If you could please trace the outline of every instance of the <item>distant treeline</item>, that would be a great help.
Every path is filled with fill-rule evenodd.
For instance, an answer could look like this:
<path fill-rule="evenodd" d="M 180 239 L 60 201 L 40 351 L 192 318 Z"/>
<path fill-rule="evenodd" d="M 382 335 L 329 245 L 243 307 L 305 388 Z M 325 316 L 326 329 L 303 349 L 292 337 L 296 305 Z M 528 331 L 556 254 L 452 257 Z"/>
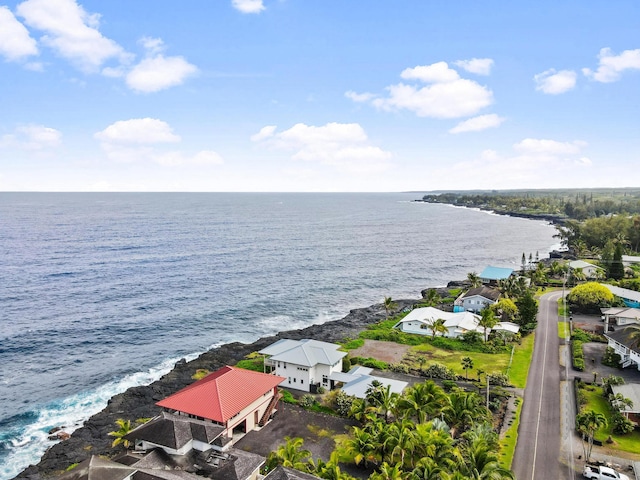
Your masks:
<path fill-rule="evenodd" d="M 640 189 L 594 189 L 590 190 L 537 190 L 515 191 L 463 192 L 428 194 L 423 196 L 422 201 L 433 203 L 441 203 L 492 210 L 501 213 L 509 214 L 548 215 L 566 219 L 583 220 L 610 215 L 621 214 L 633 215 L 640 214 Z"/>

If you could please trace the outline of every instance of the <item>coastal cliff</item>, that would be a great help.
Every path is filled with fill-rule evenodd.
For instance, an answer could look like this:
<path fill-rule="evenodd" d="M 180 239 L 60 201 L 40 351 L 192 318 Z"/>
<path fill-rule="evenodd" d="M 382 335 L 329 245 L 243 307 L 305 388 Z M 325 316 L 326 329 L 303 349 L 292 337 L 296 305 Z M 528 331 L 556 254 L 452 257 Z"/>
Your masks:
<path fill-rule="evenodd" d="M 111 398 L 104 409 L 90 418 L 67 439 L 56 444 L 47 450 L 38 464 L 30 466 L 14 478 L 38 480 L 59 474 L 72 464 L 81 462 L 92 455 L 101 455 L 112 456 L 121 451 L 121 447 L 111 448 L 112 439 L 107 433 L 114 430 L 116 419 L 121 418 L 133 420 L 152 417 L 159 413 L 160 409 L 155 403 L 194 382 L 192 377 L 198 369 L 216 370 L 226 365 L 233 365 L 249 354 L 259 350 L 283 338 L 298 340 L 308 338 L 321 339 L 328 342 L 340 342 L 347 338 L 354 338 L 364 328 L 385 318 L 386 314 L 383 304 L 377 304 L 364 308 L 354 309 L 341 319 L 300 329 L 281 332 L 274 336 L 264 337 L 250 344 L 236 343 L 226 344 L 204 353 L 190 362 L 179 361 L 170 372 L 157 381 L 145 386 L 133 387 Z M 418 302 L 416 299 L 393 300 L 396 305 L 392 313 L 395 313 Z"/>

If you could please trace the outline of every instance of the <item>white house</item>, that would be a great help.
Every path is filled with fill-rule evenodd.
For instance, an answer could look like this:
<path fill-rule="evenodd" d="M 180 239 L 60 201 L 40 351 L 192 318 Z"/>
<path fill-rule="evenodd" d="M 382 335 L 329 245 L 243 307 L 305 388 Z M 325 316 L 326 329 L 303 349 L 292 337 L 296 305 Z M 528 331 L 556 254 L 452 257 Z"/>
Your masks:
<path fill-rule="evenodd" d="M 485 286 L 481 286 L 479 287 L 470 289 L 456 300 L 456 304 L 461 306 L 466 311 L 477 313 L 489 306 L 496 303 L 499 299 L 501 295 L 501 291 Z"/>
<path fill-rule="evenodd" d="M 568 265 L 570 270 L 581 270 L 586 278 L 592 279 L 605 274 L 605 270 L 597 265 L 580 260 L 571 261 Z"/>
<path fill-rule="evenodd" d="M 635 324 L 640 324 L 640 309 L 634 308 L 628 308 L 613 307 L 609 308 L 604 308 L 600 310 L 604 316 L 605 325 L 625 326 Z"/>
<path fill-rule="evenodd" d="M 444 336 L 451 338 L 457 338 L 470 331 L 475 331 L 483 335 L 485 333 L 484 328 L 479 326 L 480 316 L 467 311 L 461 312 L 446 312 L 433 307 L 421 307 L 413 310 L 392 327 L 397 328 L 404 332 L 430 336 L 434 334 L 431 328 L 432 324 L 439 319 L 443 319 L 447 332 Z M 491 329 L 487 329 L 487 335 L 493 330 L 500 330 L 512 333 L 518 333 L 519 329 L 519 325 L 509 322 L 499 322 Z M 444 335 L 440 333 L 435 335 Z"/>
<path fill-rule="evenodd" d="M 410 312 L 392 328 L 398 328 L 404 332 L 430 336 L 434 334 L 431 327 L 434 322 L 439 319 L 443 319 L 447 332 L 444 336 L 452 338 L 457 338 L 469 331 L 477 331 L 481 333 L 485 332 L 482 328 L 478 327 L 480 317 L 470 312 L 446 312 L 433 307 L 424 307 L 415 309 Z M 443 335 L 439 333 L 436 335 Z"/>
<path fill-rule="evenodd" d="M 637 426 L 640 426 L 640 384 L 636 383 L 630 383 L 621 385 L 613 386 L 611 388 L 614 395 L 620 394 L 623 397 L 631 400 L 632 404 L 631 406 L 622 406 L 621 413 Z"/>
<path fill-rule="evenodd" d="M 336 372 L 329 377 L 332 385 L 338 382 L 344 383 L 341 390 L 348 395 L 363 399 L 366 398 L 366 392 L 375 380 L 384 388 L 390 387 L 390 392 L 400 394 L 405 389 L 408 384 L 407 382 L 371 375 L 372 369 L 367 367 L 355 366 L 348 373 Z"/>
<path fill-rule="evenodd" d="M 640 372 L 640 348 L 637 344 L 633 342 L 630 336 L 632 332 L 631 329 L 624 328 L 611 332 L 605 332 L 604 336 L 607 338 L 609 347 L 610 347 L 621 357 L 620 364 L 623 369 L 630 366 L 639 370 Z"/>
<path fill-rule="evenodd" d="M 298 340 L 283 339 L 259 351 L 259 353 L 265 355 L 264 364 L 265 372 L 285 377 L 285 381 L 282 385 L 292 389 L 313 392 L 320 386 L 330 388 L 329 378 L 333 372 L 342 372 L 342 360 L 348 353 L 339 351 L 340 345 L 308 339 Z"/>

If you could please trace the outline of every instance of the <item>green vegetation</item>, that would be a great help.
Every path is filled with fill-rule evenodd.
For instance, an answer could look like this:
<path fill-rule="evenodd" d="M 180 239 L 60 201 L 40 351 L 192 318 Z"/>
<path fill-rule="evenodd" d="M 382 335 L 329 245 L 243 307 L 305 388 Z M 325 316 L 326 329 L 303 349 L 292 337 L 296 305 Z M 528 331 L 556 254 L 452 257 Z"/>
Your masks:
<path fill-rule="evenodd" d="M 79 463 L 71 463 L 65 470 L 65 472 L 71 471 L 79 465 Z"/>
<path fill-rule="evenodd" d="M 592 411 L 601 414 L 605 417 L 607 424 L 598 428 L 595 432 L 593 439 L 606 443 L 609 447 L 623 451 L 633 453 L 637 453 L 640 442 L 640 431 L 636 430 L 631 433 L 622 435 L 615 433 L 615 423 L 613 420 L 613 413 L 610 404 L 604 396 L 601 388 L 594 385 L 580 384 L 579 389 L 583 392 L 582 396 L 585 402 L 581 411 Z M 609 438 L 613 443 L 608 442 Z"/>
<path fill-rule="evenodd" d="M 520 399 L 516 399 L 516 410 L 513 422 L 509 427 L 500 441 L 501 458 L 499 463 L 505 468 L 510 469 L 512 464 L 518 437 L 518 431 L 522 407 L 522 403 Z"/>
<path fill-rule="evenodd" d="M 327 434 L 336 438 L 336 447 L 328 461 L 312 459 L 301 438 L 285 438 L 285 443 L 268 457 L 266 471 L 271 471 L 278 465 L 288 466 L 330 480 L 353 480 L 351 476 L 340 471 L 339 462 L 356 464 L 372 480 L 415 478 L 471 478 L 513 479 L 513 474 L 500 463 L 498 435 L 493 431 L 490 413 L 484 406 L 484 399 L 474 392 L 466 392 L 454 387 L 449 395 L 435 383 L 428 381 L 407 389 L 403 395 L 394 394 L 381 385 L 371 385 L 364 400 L 354 399 L 349 414 L 358 422 L 345 437 Z"/>
<path fill-rule="evenodd" d="M 558 325 L 558 332 L 559 338 L 564 339 L 568 338 L 567 337 L 568 329 L 568 325 L 566 322 L 560 321 L 562 322 L 558 322 L 557 327 Z"/>
<path fill-rule="evenodd" d="M 201 379 L 208 375 L 210 373 L 212 373 L 209 370 L 205 369 L 197 369 L 195 373 L 193 374 L 191 378 L 196 381 Z"/>
<path fill-rule="evenodd" d="M 515 350 L 511 367 L 509 373 L 509 379 L 513 385 L 519 388 L 525 388 L 530 364 L 532 358 L 535 338 L 535 334 L 532 334 L 522 339 L 521 345 L 519 345 Z"/>
<path fill-rule="evenodd" d="M 364 339 L 362 338 L 358 338 L 356 339 L 345 339 L 341 345 L 341 350 L 346 351 L 348 351 L 356 349 L 362 347 L 364 344 Z"/>
<path fill-rule="evenodd" d="M 573 288 L 566 298 L 572 310 L 586 312 L 599 312 L 601 307 L 607 307 L 612 305 L 614 300 L 613 294 L 604 286 L 597 282 L 587 282 Z"/>
<path fill-rule="evenodd" d="M 583 342 L 579 340 L 575 340 L 571 342 L 572 354 L 572 364 L 575 369 L 579 371 L 584 371 L 585 366 L 584 359 L 584 354 L 582 346 Z"/>
<path fill-rule="evenodd" d="M 132 429 L 131 420 L 117 419 L 115 422 L 119 429 L 108 433 L 109 436 L 115 437 L 112 443 L 112 447 L 122 444 L 126 448 L 128 449 L 131 443 L 128 439 L 124 438 Z"/>
<path fill-rule="evenodd" d="M 264 356 L 256 352 L 253 352 L 248 355 L 244 359 L 237 362 L 236 366 L 239 368 L 243 368 L 249 370 L 260 372 L 264 372 Z"/>

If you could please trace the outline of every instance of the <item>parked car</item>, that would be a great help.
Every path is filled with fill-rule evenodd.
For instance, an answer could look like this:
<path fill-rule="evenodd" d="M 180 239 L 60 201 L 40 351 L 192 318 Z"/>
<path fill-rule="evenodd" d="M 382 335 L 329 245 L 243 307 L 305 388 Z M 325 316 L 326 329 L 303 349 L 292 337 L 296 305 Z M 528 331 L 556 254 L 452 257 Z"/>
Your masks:
<path fill-rule="evenodd" d="M 628 476 L 624 474 L 616 472 L 613 468 L 608 467 L 604 466 L 586 465 L 583 471 L 583 476 L 586 478 L 600 480 L 630 480 Z"/>

